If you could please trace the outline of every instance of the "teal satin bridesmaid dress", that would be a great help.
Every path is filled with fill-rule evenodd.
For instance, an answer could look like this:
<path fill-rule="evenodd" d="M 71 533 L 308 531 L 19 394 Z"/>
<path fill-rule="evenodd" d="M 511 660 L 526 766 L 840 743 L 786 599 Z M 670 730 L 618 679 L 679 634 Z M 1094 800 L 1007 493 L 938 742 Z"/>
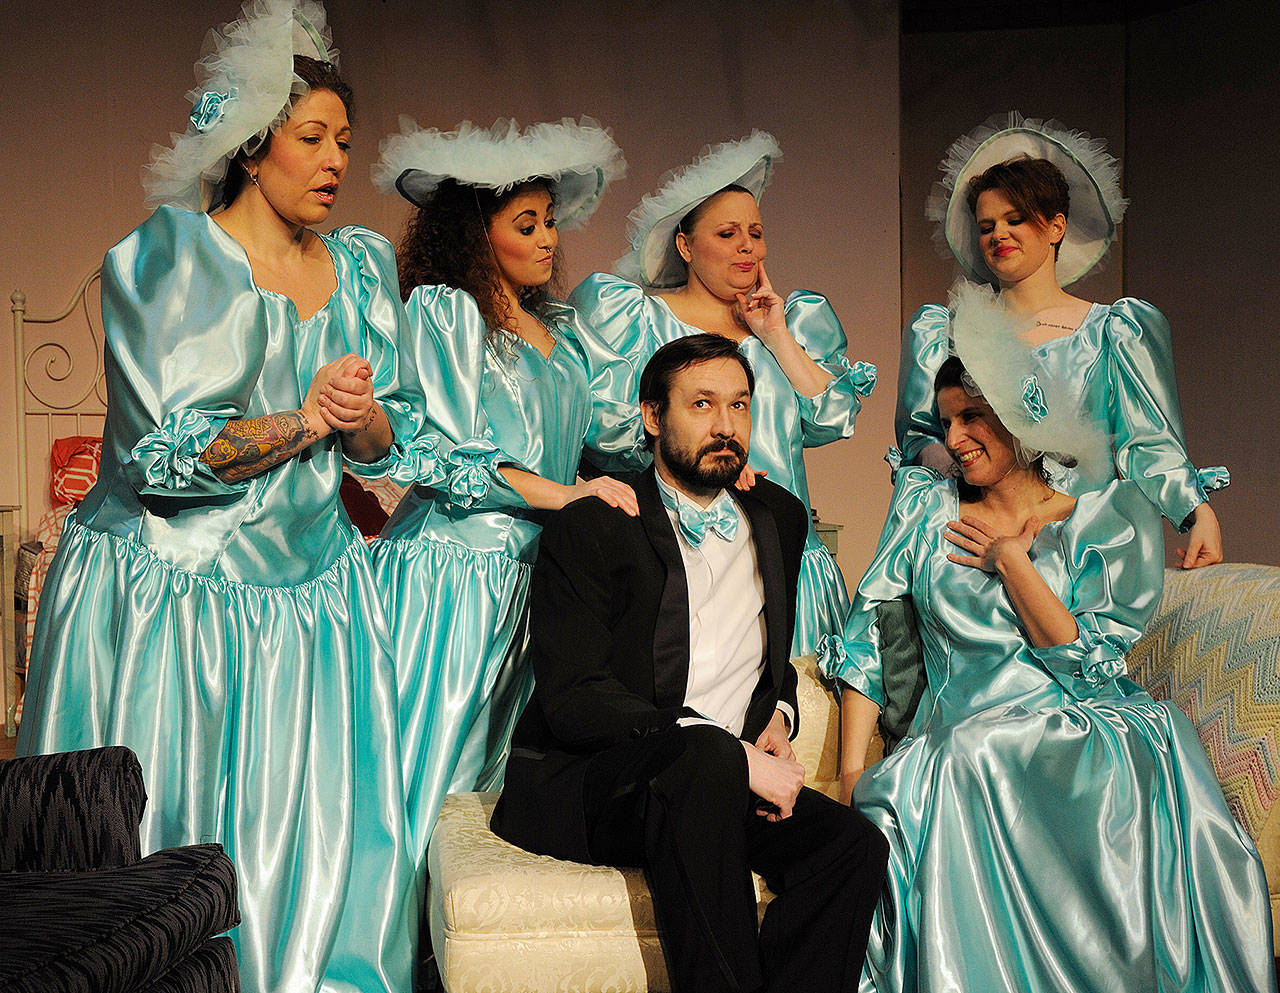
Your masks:
<path fill-rule="evenodd" d="M 1192 726 L 1173 704 L 1155 701 L 1125 677 L 1125 656 L 1160 600 L 1163 562 L 1157 512 L 1135 483 L 1121 480 L 1080 497 L 1067 520 L 1045 525 L 1029 549 L 1036 571 L 1073 614 L 1080 634 L 1072 643 L 1038 649 L 1029 642 L 999 577 L 948 560 L 947 522 L 958 519 L 956 484 L 923 467 L 903 468 L 875 557 L 857 588 L 844 635 L 826 644 L 819 661 L 827 675 L 878 703 L 884 700 L 876 605 L 910 595 L 919 618 L 927 686 L 908 735 L 893 753 L 861 774 L 853 804 L 883 831 L 891 846 L 888 880 L 873 926 L 861 989 L 878 993 L 952 990 L 991 993 L 1077 993 L 1084 990 L 1237 993 L 1276 990 L 1268 889 L 1257 850 L 1227 809 L 1218 781 Z"/>
<path fill-rule="evenodd" d="M 375 388 L 394 423 L 404 423 L 412 404 L 397 358 L 403 323 L 390 244 L 371 232 L 349 228 L 323 240 L 333 259 L 338 287 L 320 311 L 301 321 L 291 299 L 255 286 L 244 249 L 206 215 L 163 207 L 105 256 L 102 277 L 108 407 L 100 477 L 67 522 L 40 606 L 20 748 L 26 754 L 120 743 L 138 753 L 150 798 L 142 826 L 143 850 L 219 841 L 236 864 L 242 923 L 234 932 L 244 990 L 404 991 L 409 988 L 418 909 L 406 843 L 394 680 L 385 618 L 365 545 L 346 517 L 338 497 L 344 459 L 336 434 L 243 483 L 222 483 L 198 457 L 228 421 L 298 408 L 318 368 L 352 351 L 370 360 Z M 386 472 L 387 460 L 363 471 Z"/>
<path fill-rule="evenodd" d="M 833 375 L 825 391 L 811 398 L 798 394 L 770 352 L 759 339 L 750 336 L 739 346 L 750 362 L 756 379 L 749 461 L 753 468 L 767 471 L 768 478 L 796 495 L 807 507 L 811 506 L 803 451 L 851 436 L 862 400 L 872 392 L 876 379 L 875 367 L 865 362 L 850 363 L 846 357 L 847 338 L 826 297 L 805 290 L 790 293 L 784 306 L 789 330 L 809 355 Z M 637 286 L 612 275 L 597 273 L 584 280 L 569 297 L 589 325 L 633 363 L 638 374 L 655 351 L 667 342 L 702 331 L 679 320 L 659 297 L 647 295 Z M 798 588 L 793 657 L 812 653 L 824 635 L 840 632 L 850 601 L 840 570 L 811 525 L 803 556 Z"/>
<path fill-rule="evenodd" d="M 1191 511 L 1206 499 L 1206 492 L 1226 486 L 1230 476 L 1222 466 L 1208 467 L 1197 472 L 1188 459 L 1173 364 L 1170 326 L 1160 311 L 1143 301 L 1126 297 L 1110 305 L 1092 304 L 1081 325 L 1075 331 L 1032 347 L 1034 358 L 1051 378 L 1079 385 L 1083 410 L 1104 422 L 1111 436 L 1116 474 L 1133 480 L 1175 528 L 1187 530 Z M 933 378 L 948 355 L 951 314 L 945 306 L 929 304 L 917 310 L 903 335 L 895 426 L 898 450 L 893 460 L 918 465 L 923 448 L 941 440 L 942 433 L 934 406 Z M 1074 471 L 1047 461 L 1056 488 L 1076 496 L 1089 487 Z"/>
<path fill-rule="evenodd" d="M 532 510 L 498 470 L 503 466 L 521 469 L 563 485 L 573 485 L 585 446 L 597 461 L 620 469 L 640 467 L 644 462 L 643 433 L 631 395 L 635 389 L 631 367 L 582 326 L 571 307 L 549 303 L 542 318 L 556 342 L 548 357 L 520 339 L 489 333 L 478 305 L 467 292 L 443 286 L 419 286 L 405 304 L 409 320 L 408 356 L 421 378 L 421 436 L 408 443 L 396 478 L 415 481 L 372 548 L 379 587 L 384 591 L 391 621 L 400 699 L 399 718 L 412 852 L 421 862 L 445 794 L 500 787 L 514 724 L 532 691 L 532 671 L 526 662 L 528 584 L 544 512 Z"/>

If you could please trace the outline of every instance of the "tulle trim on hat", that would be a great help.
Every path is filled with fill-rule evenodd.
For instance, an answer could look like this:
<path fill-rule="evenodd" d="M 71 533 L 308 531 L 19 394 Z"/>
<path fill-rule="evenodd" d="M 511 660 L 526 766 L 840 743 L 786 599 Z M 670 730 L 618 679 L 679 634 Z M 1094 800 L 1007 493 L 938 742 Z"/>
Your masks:
<path fill-rule="evenodd" d="M 687 270 L 673 243 L 674 233 L 681 219 L 700 202 L 729 185 L 736 184 L 748 188 L 758 200 L 770 180 L 773 166 L 781 157 L 781 150 L 775 138 L 767 132 L 754 130 L 747 138 L 706 147 L 697 159 L 685 166 L 665 173 L 656 192 L 644 196 L 628 217 L 629 252 L 615 263 L 614 271 L 624 279 L 653 288 L 665 288 L 682 285 L 687 281 Z"/>
<path fill-rule="evenodd" d="M 988 286 L 959 279 L 950 290 L 952 348 L 980 392 L 1029 457 L 1045 452 L 1063 465 L 1073 465 L 1088 488 L 1098 488 L 1115 476 L 1110 455 L 1112 441 L 1105 425 L 1083 409 L 1078 387 L 1046 374 L 1023 337 L 1034 323 L 1034 316 L 1014 314 Z"/>
<path fill-rule="evenodd" d="M 978 253 L 977 244 L 957 244 L 955 212 L 969 210 L 965 196 L 967 181 L 982 170 L 969 168 L 975 157 L 1007 135 L 1032 133 L 1050 143 L 1050 161 L 1054 161 L 1053 149 L 1089 179 L 1087 185 L 1072 181 L 1072 175 L 1064 169 L 1069 184 L 1073 218 L 1085 197 L 1092 198 L 1110 223 L 1111 233 L 1121 221 L 1129 203 L 1120 190 L 1120 162 L 1106 151 L 1106 141 L 1067 127 L 1059 121 L 1023 117 L 1018 111 L 995 115 L 951 144 L 939 166 L 942 175 L 926 200 L 926 217 L 936 225 L 932 237 L 941 255 L 954 255 L 969 278 L 993 283 L 994 279 Z M 1113 239 L 1110 232 L 1095 246 L 1085 249 L 1085 255 L 1066 273 L 1059 272 L 1062 285 L 1068 285 L 1094 269 L 1105 258 Z M 1069 218 L 1063 251 L 1075 235 Z M 1019 153 L 1012 149 L 1006 159 Z"/>
<path fill-rule="evenodd" d="M 216 203 L 231 160 L 242 149 L 250 155 L 287 119 L 290 108 L 310 90 L 306 83 L 292 72 L 295 53 L 337 64 L 337 52 L 333 47 L 324 9 L 317 0 L 247 0 L 238 19 L 207 33 L 203 55 L 195 67 L 197 86 L 186 94 L 194 108 L 187 132 L 171 134 L 171 147 L 153 145 L 150 163 L 142 169 L 145 200 L 150 207 L 166 204 L 193 211 L 207 210 Z"/>
<path fill-rule="evenodd" d="M 609 132 L 590 117 L 531 125 L 522 132 L 515 120 L 499 119 L 491 128 L 480 128 L 467 120 L 451 132 L 419 128 L 410 118 L 400 118 L 401 133 L 385 138 L 372 174 L 374 184 L 385 193 L 398 193 L 420 207 L 443 179 L 450 178 L 461 184 L 492 189 L 501 193 L 525 181 L 542 178 L 552 182 L 557 200 L 557 223 L 564 228 L 582 223 L 593 213 L 607 184 L 625 174 L 625 159 Z"/>

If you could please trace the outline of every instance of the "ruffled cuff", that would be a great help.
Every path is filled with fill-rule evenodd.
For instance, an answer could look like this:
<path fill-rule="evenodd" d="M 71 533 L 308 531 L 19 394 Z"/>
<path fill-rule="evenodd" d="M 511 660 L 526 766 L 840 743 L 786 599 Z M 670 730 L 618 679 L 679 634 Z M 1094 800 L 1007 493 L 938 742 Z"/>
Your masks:
<path fill-rule="evenodd" d="M 220 481 L 200 457 L 226 424 L 226 419 L 214 419 L 189 408 L 170 412 L 158 428 L 139 439 L 130 452 L 125 467 L 129 472 L 140 494 L 171 496 L 186 490 L 200 495 L 233 492 L 246 488 L 248 482 L 228 483 Z"/>
<path fill-rule="evenodd" d="M 883 706 L 885 699 L 882 684 L 867 677 L 865 667 L 878 668 L 877 654 L 874 647 L 864 642 L 846 643 L 841 635 L 826 634 L 819 639 L 816 651 L 817 666 L 824 676 L 862 694 L 879 706 Z"/>
<path fill-rule="evenodd" d="M 903 452 L 897 446 L 891 446 L 886 452 L 882 459 L 890 467 L 891 475 L 891 483 L 896 484 L 897 476 L 904 460 Z"/>
<path fill-rule="evenodd" d="M 498 471 L 501 464 L 515 465 L 503 451 L 487 439 L 474 439 L 452 449 L 445 462 L 442 488 L 450 502 L 462 508 L 485 507 L 524 508 L 529 505 Z"/>
<path fill-rule="evenodd" d="M 388 470 L 393 481 L 405 486 L 420 485 L 438 488 L 444 480 L 446 461 L 441 452 L 442 440 L 440 435 L 433 433 L 416 437 L 405 446 L 392 445 L 396 458 Z"/>
<path fill-rule="evenodd" d="M 1102 687 L 1125 674 L 1127 670 L 1125 655 L 1131 645 L 1122 639 L 1108 635 L 1102 635 L 1095 640 L 1087 637 L 1082 632 L 1075 642 L 1041 648 L 1031 647 L 1032 653 L 1059 684 L 1077 699 L 1086 699 L 1096 696 Z"/>
<path fill-rule="evenodd" d="M 814 447 L 850 436 L 853 432 L 857 413 L 861 410 L 861 400 L 870 395 L 876 384 L 877 371 L 875 366 L 866 362 L 851 363 L 843 355 L 834 360 L 822 364 L 833 374 L 833 378 L 822 392 L 811 397 L 796 393 L 797 401 L 804 429 L 804 442 L 807 447 Z"/>
<path fill-rule="evenodd" d="M 1196 471 L 1197 483 L 1205 494 L 1223 489 L 1230 485 L 1231 477 L 1229 470 L 1224 466 L 1218 466 L 1199 467 Z"/>

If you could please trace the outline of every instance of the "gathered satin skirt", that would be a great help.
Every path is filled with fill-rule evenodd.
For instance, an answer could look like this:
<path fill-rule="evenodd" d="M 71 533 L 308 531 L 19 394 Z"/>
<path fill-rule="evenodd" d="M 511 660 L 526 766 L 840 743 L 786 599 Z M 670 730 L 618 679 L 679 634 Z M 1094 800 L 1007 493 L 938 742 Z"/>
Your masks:
<path fill-rule="evenodd" d="M 419 537 L 375 541 L 372 546 L 377 582 L 386 595 L 391 620 L 398 692 L 402 758 L 411 851 L 421 867 L 443 799 L 449 793 L 500 788 L 516 721 L 532 693 L 533 673 L 526 660 L 528 591 L 531 565 L 500 551 L 478 551 L 450 541 Z"/>
<path fill-rule="evenodd" d="M 1116 700 L 1075 704 L 1034 712 L 1020 706 L 999 707 L 903 742 L 893 754 L 864 773 L 855 790 L 854 805 L 884 832 L 891 845 L 888 879 L 873 926 L 861 988 L 866 993 L 1079 993 L 1083 991 L 1245 993 L 1276 990 L 1268 890 L 1256 849 L 1228 811 L 1215 775 L 1192 726 L 1177 708 L 1141 694 Z"/>
<path fill-rule="evenodd" d="M 150 798 L 141 828 L 143 851 L 203 842 L 220 842 L 236 865 L 242 924 L 232 931 L 246 992 L 317 990 L 347 993 L 409 990 L 420 900 L 406 846 L 394 684 L 384 616 L 364 544 L 356 538 L 321 575 L 294 587 L 255 586 L 191 574 L 162 561 L 139 543 L 83 527 L 71 517 L 50 570 L 37 623 L 29 690 L 19 746 L 21 755 L 121 744 L 138 754 Z"/>
<path fill-rule="evenodd" d="M 842 574 L 834 559 L 811 528 L 802 557 L 797 587 L 797 609 L 791 656 L 798 657 L 814 653 L 825 635 L 840 637 L 850 608 L 850 600 Z"/>

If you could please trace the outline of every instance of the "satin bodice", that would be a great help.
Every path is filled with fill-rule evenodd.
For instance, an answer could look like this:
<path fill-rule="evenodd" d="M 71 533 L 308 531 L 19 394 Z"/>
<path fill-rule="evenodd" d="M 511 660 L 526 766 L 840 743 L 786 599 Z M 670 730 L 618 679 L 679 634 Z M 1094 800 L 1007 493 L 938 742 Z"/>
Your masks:
<path fill-rule="evenodd" d="M 750 362 L 756 379 L 751 414 L 750 464 L 811 506 L 802 449 L 820 446 L 852 435 L 862 399 L 871 393 L 875 383 L 875 367 L 865 362 L 850 363 L 845 355 L 848 340 L 826 297 L 807 291 L 795 291 L 786 300 L 787 327 L 810 356 L 833 375 L 825 391 L 811 398 L 798 393 L 763 342 L 750 335 L 739 346 Z M 660 297 L 646 295 L 638 286 L 612 275 L 597 273 L 584 280 L 570 295 L 570 301 L 609 345 L 628 358 L 638 372 L 659 347 L 678 338 L 702 331 L 681 321 Z"/>
<path fill-rule="evenodd" d="M 556 302 L 545 307 L 543 319 L 556 342 L 548 356 L 514 336 L 489 333 L 477 302 L 467 292 L 443 286 L 419 286 L 406 302 L 413 362 L 421 378 L 420 431 L 445 438 L 445 447 L 404 497 L 381 537 L 448 541 L 479 551 L 503 551 L 516 558 L 529 558 L 536 549 L 537 515 L 497 470 L 503 465 L 524 470 L 565 486 L 574 483 L 584 446 L 601 461 L 625 467 L 643 462 L 643 433 L 632 397 L 632 367 L 584 328 L 572 308 Z"/>
<path fill-rule="evenodd" d="M 373 365 L 375 394 L 385 401 L 394 423 L 402 418 L 401 375 L 397 342 L 405 321 L 395 297 L 395 259 L 386 240 L 364 229 L 346 229 L 321 238 L 333 261 L 337 287 L 319 312 L 301 321 L 291 299 L 256 286 L 244 248 L 206 215 L 163 207 L 108 253 L 101 272 L 108 404 L 101 471 L 97 482 L 75 514 L 80 524 L 139 543 L 160 559 L 189 572 L 267 586 L 294 585 L 322 572 L 354 537 L 338 497 L 344 460 L 337 434 L 319 440 L 301 454 L 241 483 L 222 483 L 198 457 L 229 421 L 298 409 L 318 368 L 349 352 L 364 356 Z"/>
<path fill-rule="evenodd" d="M 1081 495 L 1066 520 L 1044 524 L 1029 554 L 1037 572 L 1075 618 L 1079 636 L 1072 643 L 1044 648 L 1033 646 L 999 577 L 946 558 L 956 547 L 944 538 L 947 522 L 960 519 L 956 483 L 920 466 L 900 471 L 890 512 L 875 557 L 858 586 L 841 643 L 829 643 L 821 659 L 826 672 L 879 704 L 884 702 L 876 612 L 877 604 L 910 595 L 919 620 L 928 688 L 909 733 L 917 735 L 1000 705 L 1018 704 L 1030 710 L 1061 706 L 1069 701 L 1119 698 L 1141 692 L 1124 677 L 1124 657 L 1160 601 L 1163 571 L 1157 513 L 1132 481 L 1115 481 L 1102 490 Z"/>
<path fill-rule="evenodd" d="M 1093 304 L 1077 330 L 1031 347 L 1035 362 L 1051 377 L 1079 389 L 1083 410 L 1104 423 L 1112 439 L 1112 455 L 1117 475 L 1132 480 L 1175 526 L 1183 526 L 1192 510 L 1205 500 L 1205 489 L 1187 454 L 1173 363 L 1170 327 L 1163 314 L 1147 302 L 1125 297 L 1110 305 Z M 924 446 L 943 438 L 934 405 L 933 379 L 949 352 L 950 313 L 946 307 L 930 304 L 917 311 L 904 331 L 895 430 L 904 463 L 916 463 Z M 1054 487 L 1076 496 L 1089 487 L 1073 469 L 1052 465 Z"/>

